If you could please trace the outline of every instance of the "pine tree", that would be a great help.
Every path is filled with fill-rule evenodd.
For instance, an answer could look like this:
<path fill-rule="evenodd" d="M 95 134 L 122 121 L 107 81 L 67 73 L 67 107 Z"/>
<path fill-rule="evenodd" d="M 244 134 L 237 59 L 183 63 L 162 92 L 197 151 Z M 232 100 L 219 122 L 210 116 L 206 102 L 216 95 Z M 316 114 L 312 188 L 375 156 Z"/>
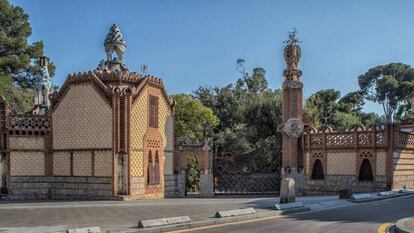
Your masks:
<path fill-rule="evenodd" d="M 37 61 L 38 58 L 44 55 L 44 46 L 42 40 L 29 44 L 28 39 L 32 35 L 32 30 L 29 21 L 29 17 L 22 8 L 12 5 L 6 0 L 0 0 L 0 95 L 4 96 L 8 102 L 19 107 L 14 111 L 21 113 L 30 110 L 33 97 L 33 88 L 36 75 L 40 73 L 40 67 Z M 55 67 L 53 63 L 49 61 L 49 71 L 52 77 L 54 75 Z"/>

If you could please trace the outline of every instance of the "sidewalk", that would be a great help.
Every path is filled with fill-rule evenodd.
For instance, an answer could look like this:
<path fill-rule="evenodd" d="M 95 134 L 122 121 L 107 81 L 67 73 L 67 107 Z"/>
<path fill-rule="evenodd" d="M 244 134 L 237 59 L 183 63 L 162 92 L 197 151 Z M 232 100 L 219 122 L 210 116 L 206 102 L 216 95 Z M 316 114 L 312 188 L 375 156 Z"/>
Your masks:
<path fill-rule="evenodd" d="M 48 230 L 65 228 L 76 228 L 98 226 L 105 231 L 125 230 L 136 228 L 139 220 L 189 215 L 193 221 L 199 221 L 209 219 L 213 217 L 216 211 L 223 210 L 228 210 L 252 207 L 255 208 L 258 214 L 275 211 L 272 208 L 275 203 L 278 203 L 278 198 L 262 198 L 190 198 L 151 200 L 144 200 L 123 202 L 117 201 L 95 201 L 73 202 L 46 201 L 34 202 L 0 202 L 0 231 L 8 229 L 18 232 L 26 229 L 15 227 L 43 227 L 36 230 L 47 232 Z M 300 201 L 314 209 L 320 209 L 340 206 L 341 204 L 354 205 L 345 201 L 338 200 L 338 196 L 319 196 L 317 197 L 298 197 L 296 201 Z"/>

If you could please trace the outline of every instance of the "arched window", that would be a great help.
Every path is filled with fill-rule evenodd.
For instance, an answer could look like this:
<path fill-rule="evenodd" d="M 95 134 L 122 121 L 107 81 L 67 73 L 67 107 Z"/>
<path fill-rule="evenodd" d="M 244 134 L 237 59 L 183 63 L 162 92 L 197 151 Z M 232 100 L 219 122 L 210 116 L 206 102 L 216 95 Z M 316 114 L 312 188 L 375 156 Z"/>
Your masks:
<path fill-rule="evenodd" d="M 359 178 L 358 176 L 359 181 L 373 181 L 373 177 L 372 168 L 369 160 L 368 159 L 364 159 L 361 165 L 359 173 Z"/>
<path fill-rule="evenodd" d="M 154 172 L 153 168 L 154 169 L 152 157 L 152 153 L 150 150 L 148 155 L 147 172 L 147 184 L 152 184 L 154 180 Z"/>
<path fill-rule="evenodd" d="M 160 182 L 160 172 L 159 157 L 158 150 L 156 150 L 155 155 L 154 172 L 154 184 L 159 184 Z"/>
<path fill-rule="evenodd" d="M 312 172 L 311 178 L 317 180 L 324 180 L 324 173 L 322 164 L 320 160 L 318 158 L 314 163 L 313 167 Z"/>

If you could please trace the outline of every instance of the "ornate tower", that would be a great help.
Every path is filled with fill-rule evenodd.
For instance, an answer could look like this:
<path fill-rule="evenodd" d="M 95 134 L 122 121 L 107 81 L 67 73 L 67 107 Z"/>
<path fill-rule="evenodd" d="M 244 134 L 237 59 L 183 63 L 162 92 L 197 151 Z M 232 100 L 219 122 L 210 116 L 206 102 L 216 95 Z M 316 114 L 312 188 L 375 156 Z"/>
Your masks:
<path fill-rule="evenodd" d="M 49 74 L 48 67 L 48 62 L 47 58 L 43 56 L 39 58 L 39 62 L 41 69 L 41 74 L 36 78 L 35 93 L 34 106 L 36 110 L 36 114 L 45 114 L 49 108 L 50 106 L 50 102 L 49 95 L 53 93 L 53 81 Z"/>
<path fill-rule="evenodd" d="M 283 84 L 283 129 L 282 127 L 283 135 L 282 176 L 285 177 L 294 178 L 297 188 L 297 190 L 300 194 L 303 181 L 303 174 L 301 170 L 302 166 L 302 155 L 300 147 L 299 138 L 303 132 L 304 126 L 302 120 L 302 93 L 303 85 L 300 78 L 303 72 L 299 68 L 298 64 L 301 57 L 301 50 L 298 44 L 298 41 L 296 37 L 296 31 L 295 31 L 289 33 L 289 38 L 286 42 L 286 46 L 284 50 L 284 56 L 287 66 L 283 73 L 285 80 Z"/>

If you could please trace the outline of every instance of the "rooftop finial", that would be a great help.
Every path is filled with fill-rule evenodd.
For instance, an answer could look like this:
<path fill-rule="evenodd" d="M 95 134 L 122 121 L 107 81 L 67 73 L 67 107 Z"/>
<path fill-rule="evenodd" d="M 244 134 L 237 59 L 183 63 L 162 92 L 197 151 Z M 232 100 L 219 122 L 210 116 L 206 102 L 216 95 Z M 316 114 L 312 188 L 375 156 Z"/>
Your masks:
<path fill-rule="evenodd" d="M 113 61 L 112 56 L 115 51 L 117 55 L 117 61 L 122 62 L 120 63 L 124 64 L 124 55 L 126 46 L 126 42 L 124 41 L 123 36 L 121 32 L 119 27 L 115 24 L 114 23 L 111 27 L 109 32 L 104 42 L 105 50 L 107 57 L 108 62 L 109 61 Z"/>
<path fill-rule="evenodd" d="M 293 30 L 288 32 L 289 36 L 289 39 L 285 41 L 284 42 L 284 43 L 289 44 L 296 44 L 301 42 L 297 39 L 296 35 L 297 31 L 296 28 L 293 28 Z"/>

